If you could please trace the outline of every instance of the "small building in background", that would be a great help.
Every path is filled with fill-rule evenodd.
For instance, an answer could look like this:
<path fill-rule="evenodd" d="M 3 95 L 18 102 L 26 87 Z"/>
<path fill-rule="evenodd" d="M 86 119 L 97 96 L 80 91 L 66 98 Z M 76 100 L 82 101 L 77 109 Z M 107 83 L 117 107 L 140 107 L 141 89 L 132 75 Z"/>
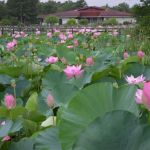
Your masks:
<path fill-rule="evenodd" d="M 125 12 L 123 12 L 115 10 L 108 8 L 97 7 L 91 6 L 92 7 L 87 7 L 79 9 L 66 11 L 62 12 L 55 13 L 53 14 L 48 14 L 50 15 L 57 16 L 59 19 L 59 24 L 61 25 L 66 24 L 68 20 L 72 18 L 76 19 L 77 23 L 80 19 L 87 19 L 91 24 L 96 23 L 100 23 L 107 19 L 113 18 L 117 18 L 116 19 L 119 24 L 128 23 L 135 23 L 136 21 L 132 14 Z M 39 18 L 42 21 L 40 22 L 44 22 L 45 18 L 49 15 L 40 15 Z"/>

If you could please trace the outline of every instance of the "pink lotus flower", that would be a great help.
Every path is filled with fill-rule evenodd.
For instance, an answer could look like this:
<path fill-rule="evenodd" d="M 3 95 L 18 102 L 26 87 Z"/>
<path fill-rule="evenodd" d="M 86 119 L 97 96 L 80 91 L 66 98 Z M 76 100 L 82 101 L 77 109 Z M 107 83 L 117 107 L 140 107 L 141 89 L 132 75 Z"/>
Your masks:
<path fill-rule="evenodd" d="M 142 51 L 140 49 L 137 53 L 138 58 L 142 59 L 145 55 L 146 54 Z"/>
<path fill-rule="evenodd" d="M 93 36 L 95 38 L 99 36 L 100 36 L 101 33 L 99 32 L 95 32 Z"/>
<path fill-rule="evenodd" d="M 35 33 L 37 36 L 41 34 L 41 33 L 37 28 Z"/>
<path fill-rule="evenodd" d="M 53 107 L 54 105 L 54 99 L 52 95 L 50 93 L 47 97 L 47 104 L 49 107 Z"/>
<path fill-rule="evenodd" d="M 52 33 L 50 32 L 48 32 L 47 35 L 48 38 L 51 38 L 52 37 Z"/>
<path fill-rule="evenodd" d="M 141 89 L 137 89 L 135 96 L 135 100 L 137 104 L 142 104 L 143 103 L 142 99 L 143 91 Z"/>
<path fill-rule="evenodd" d="M 69 45 L 69 46 L 66 47 L 70 49 L 74 48 L 74 46 L 73 45 Z"/>
<path fill-rule="evenodd" d="M 125 76 L 127 77 L 125 78 L 128 83 L 128 84 L 132 84 L 132 85 L 141 83 L 145 83 L 145 77 L 142 75 L 135 78 L 132 74 L 129 78 L 129 76 Z"/>
<path fill-rule="evenodd" d="M 13 45 L 17 45 L 17 40 L 15 39 L 14 38 L 12 42 L 15 44 Z"/>
<path fill-rule="evenodd" d="M 72 33 L 71 32 L 68 36 L 69 39 L 73 39 L 74 37 Z"/>
<path fill-rule="evenodd" d="M 143 94 L 143 100 L 142 98 L 143 102 L 143 103 L 148 110 L 150 110 L 150 82 L 146 82 L 144 83 Z"/>
<path fill-rule="evenodd" d="M 11 137 L 9 136 L 5 136 L 2 140 L 2 142 L 6 141 L 10 141 L 11 139 Z"/>
<path fill-rule="evenodd" d="M 4 98 L 4 102 L 7 109 L 11 109 L 16 107 L 16 101 L 13 95 L 9 94 L 6 94 Z"/>
<path fill-rule="evenodd" d="M 65 41 L 67 38 L 62 32 L 59 36 L 60 40 L 61 40 Z"/>
<path fill-rule="evenodd" d="M 73 44 L 74 42 L 74 46 L 78 46 L 78 40 L 74 40 Z"/>
<path fill-rule="evenodd" d="M 15 36 L 15 38 L 20 38 L 21 36 L 18 32 Z"/>
<path fill-rule="evenodd" d="M 45 62 L 46 60 L 46 64 L 47 63 L 53 64 L 57 62 L 58 62 L 58 57 L 51 56 L 47 58 L 46 58 Z"/>
<path fill-rule="evenodd" d="M 89 57 L 86 59 L 86 63 L 88 66 L 92 66 L 94 63 L 94 61 L 92 57 Z"/>
<path fill-rule="evenodd" d="M 129 56 L 128 52 L 125 51 L 123 55 L 124 59 L 127 59 Z"/>
<path fill-rule="evenodd" d="M 70 79 L 74 77 L 78 78 L 81 77 L 84 71 L 85 70 L 81 70 L 81 65 L 77 66 L 73 65 L 74 66 L 68 66 L 66 67 L 68 68 L 64 69 L 64 73 L 65 73 L 68 79 Z"/>
<path fill-rule="evenodd" d="M 15 46 L 15 43 L 13 42 L 9 42 L 9 44 L 8 42 L 6 46 L 8 50 L 12 50 Z"/>

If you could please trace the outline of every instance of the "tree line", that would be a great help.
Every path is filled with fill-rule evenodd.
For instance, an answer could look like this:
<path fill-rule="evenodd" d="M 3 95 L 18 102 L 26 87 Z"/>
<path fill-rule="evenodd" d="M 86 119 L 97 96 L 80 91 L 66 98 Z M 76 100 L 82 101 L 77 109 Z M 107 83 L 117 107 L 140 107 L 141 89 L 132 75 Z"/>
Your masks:
<path fill-rule="evenodd" d="M 74 9 L 86 7 L 87 5 L 86 1 L 84 0 L 78 0 L 75 2 L 74 2 L 71 0 L 70 0 L 63 2 L 57 2 L 53 0 L 49 0 L 48 2 L 41 2 L 38 0 L 7 0 L 7 2 L 1 1 L 0 2 L 0 23 L 6 24 L 10 24 L 14 25 L 19 23 L 28 24 L 37 24 L 38 22 L 37 16 L 39 15 L 46 14 L 51 14 L 57 12 L 65 11 Z M 131 9 L 128 4 L 124 2 L 125 3 L 118 4 L 117 6 L 111 7 L 108 5 L 104 6 L 107 8 L 112 8 L 116 10 L 134 13 L 134 15 L 139 19 L 137 20 L 145 24 L 146 24 L 150 22 L 150 0 L 141 0 L 141 4 L 133 6 Z"/>

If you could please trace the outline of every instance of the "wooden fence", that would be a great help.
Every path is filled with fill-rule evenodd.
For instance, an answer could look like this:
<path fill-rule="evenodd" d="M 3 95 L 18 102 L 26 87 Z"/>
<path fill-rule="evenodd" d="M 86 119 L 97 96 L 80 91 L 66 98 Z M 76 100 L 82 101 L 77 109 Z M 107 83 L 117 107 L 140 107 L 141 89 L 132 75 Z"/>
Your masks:
<path fill-rule="evenodd" d="M 21 26 L 23 27 L 19 26 L 0 26 L 0 34 L 8 33 L 10 34 L 14 34 L 16 32 L 25 31 L 23 32 L 29 33 L 33 33 L 38 29 L 43 33 L 49 32 L 48 31 L 53 33 L 55 29 L 57 29 L 61 31 L 62 32 L 66 32 L 66 31 L 74 33 L 75 32 L 77 32 L 82 29 L 86 29 L 86 30 L 88 29 L 95 30 L 96 28 L 97 32 L 109 32 L 116 31 L 121 32 L 121 30 L 129 28 L 133 28 L 134 27 L 130 25 L 126 26 L 128 25 L 124 26 L 126 25 L 122 26 L 115 26 L 95 27 L 97 28 L 91 27 L 63 27 L 57 26 L 53 27 L 43 26 Z"/>

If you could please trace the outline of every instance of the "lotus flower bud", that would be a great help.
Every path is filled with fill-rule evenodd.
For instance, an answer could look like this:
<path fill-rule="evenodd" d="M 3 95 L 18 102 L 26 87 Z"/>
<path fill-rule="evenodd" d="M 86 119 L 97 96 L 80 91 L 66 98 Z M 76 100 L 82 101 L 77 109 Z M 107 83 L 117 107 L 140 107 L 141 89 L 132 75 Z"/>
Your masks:
<path fill-rule="evenodd" d="M 86 60 L 86 64 L 89 66 L 93 65 L 94 63 L 94 61 L 92 57 L 88 57 Z"/>
<path fill-rule="evenodd" d="M 13 95 L 9 94 L 6 94 L 4 98 L 4 102 L 6 107 L 8 108 L 6 109 L 11 109 L 16 107 L 16 101 Z"/>
<path fill-rule="evenodd" d="M 139 50 L 137 53 L 138 58 L 142 59 L 144 57 L 145 53 L 143 51 Z"/>
<path fill-rule="evenodd" d="M 54 105 L 54 99 L 52 95 L 50 93 L 47 97 L 47 104 L 49 107 L 53 107 Z"/>
<path fill-rule="evenodd" d="M 127 59 L 129 56 L 128 52 L 125 51 L 123 55 L 124 59 Z"/>

